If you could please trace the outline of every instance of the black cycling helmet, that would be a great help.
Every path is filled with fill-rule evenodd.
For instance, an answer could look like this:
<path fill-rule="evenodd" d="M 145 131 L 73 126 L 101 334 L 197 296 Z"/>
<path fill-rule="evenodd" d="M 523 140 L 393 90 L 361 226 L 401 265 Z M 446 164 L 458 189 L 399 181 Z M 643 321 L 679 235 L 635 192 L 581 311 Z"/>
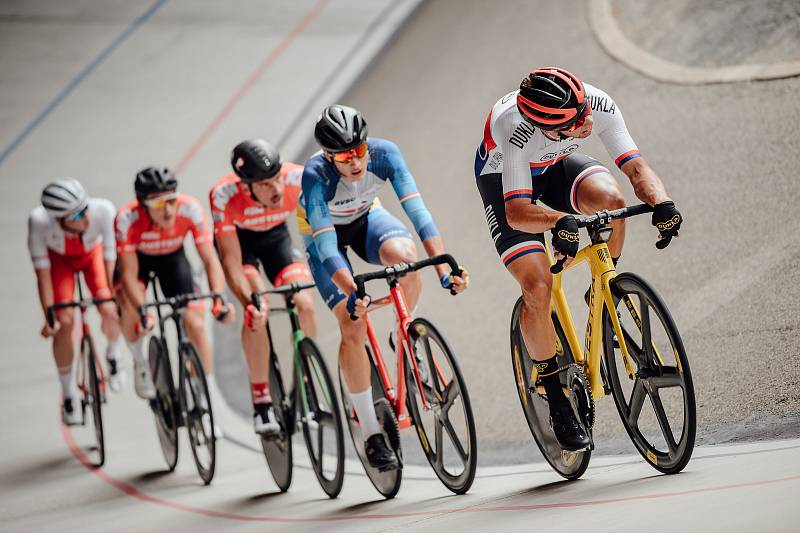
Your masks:
<path fill-rule="evenodd" d="M 571 126 L 583 116 L 587 103 L 584 87 L 580 80 L 568 71 L 557 67 L 544 67 L 532 71 L 522 80 L 517 98 L 517 107 L 524 118 L 534 126 L 542 130 L 550 131 L 566 129 Z"/>
<path fill-rule="evenodd" d="M 137 173 L 134 185 L 135 192 L 137 199 L 142 200 L 147 196 L 153 194 L 176 190 L 178 185 L 176 175 L 167 167 L 161 167 L 151 166 L 143 169 Z"/>
<path fill-rule="evenodd" d="M 341 152 L 351 150 L 367 141 L 367 124 L 360 112 L 353 108 L 341 105 L 332 105 L 324 109 L 317 120 L 314 132 L 315 139 L 324 150 L 330 152 Z"/>
<path fill-rule="evenodd" d="M 256 182 L 272 178 L 279 173 L 281 166 L 280 156 L 276 148 L 262 139 L 251 139 L 239 143 L 233 150 L 231 156 L 231 164 L 235 173 L 243 182 L 248 183 Z"/>

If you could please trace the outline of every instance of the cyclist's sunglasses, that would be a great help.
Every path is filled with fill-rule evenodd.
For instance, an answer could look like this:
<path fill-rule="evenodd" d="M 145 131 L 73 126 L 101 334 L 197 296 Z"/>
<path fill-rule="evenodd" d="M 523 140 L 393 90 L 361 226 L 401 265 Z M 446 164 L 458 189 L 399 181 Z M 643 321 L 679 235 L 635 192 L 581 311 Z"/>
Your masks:
<path fill-rule="evenodd" d="M 334 161 L 341 163 L 348 163 L 355 157 L 361 158 L 367 153 L 368 149 L 368 144 L 366 142 L 350 150 L 342 152 L 331 153 L 329 154 Z"/>
<path fill-rule="evenodd" d="M 591 107 L 588 102 L 587 102 L 581 115 L 578 120 L 571 125 L 569 127 L 557 130 L 555 131 L 562 132 L 568 132 L 573 131 L 581 127 L 585 124 L 586 119 L 591 113 Z"/>
<path fill-rule="evenodd" d="M 65 217 L 64 218 L 69 221 L 79 221 L 83 219 L 86 215 L 88 211 L 88 205 L 76 212 Z"/>
<path fill-rule="evenodd" d="M 178 192 L 173 192 L 168 194 L 162 195 L 154 198 L 146 199 L 142 200 L 142 203 L 149 208 L 153 208 L 157 209 L 164 208 L 168 204 L 173 205 L 177 202 L 178 196 Z"/>

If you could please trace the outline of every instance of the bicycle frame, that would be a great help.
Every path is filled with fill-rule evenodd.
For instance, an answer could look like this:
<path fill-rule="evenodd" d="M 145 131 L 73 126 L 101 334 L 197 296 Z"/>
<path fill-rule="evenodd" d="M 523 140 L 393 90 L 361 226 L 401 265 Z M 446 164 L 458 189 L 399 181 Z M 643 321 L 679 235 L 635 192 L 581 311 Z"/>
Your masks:
<path fill-rule="evenodd" d="M 406 408 L 405 363 L 405 352 L 412 353 L 410 340 L 408 334 L 408 328 L 413 319 L 406 303 L 404 291 L 397 280 L 390 280 L 390 295 L 373 301 L 368 309 L 368 313 L 394 303 L 396 322 L 396 342 L 395 353 L 397 364 L 397 387 L 395 388 L 380 349 L 374 329 L 368 315 L 363 316 L 366 322 L 368 338 L 374 361 L 386 395 L 396 415 L 400 430 L 410 427 L 411 421 Z M 422 383 L 416 361 L 414 357 L 409 357 L 419 390 L 423 390 Z M 421 393 L 420 397 L 424 408 L 428 409 L 428 402 Z M 441 380 L 445 381 L 444 376 L 437 364 L 436 370 Z"/>
<path fill-rule="evenodd" d="M 564 272 L 587 261 L 591 273 L 592 283 L 590 290 L 589 311 L 584 338 L 584 346 L 580 343 L 562 285 L 562 272 L 554 274 L 551 295 L 551 310 L 558 318 L 576 363 L 581 364 L 586 371 L 592 393 L 593 399 L 597 400 L 605 396 L 600 369 L 603 337 L 603 309 L 607 309 L 616 335 L 628 374 L 633 377 L 632 364 L 616 310 L 609 283 L 616 275 L 616 270 L 605 240 L 599 233 L 592 236 L 592 243 L 580 249 L 570 264 L 565 267 Z M 638 313 L 630 300 L 625 300 L 638 326 Z M 549 245 L 545 248 L 552 263 L 553 257 Z M 603 298 L 596 298 L 599 293 Z"/>

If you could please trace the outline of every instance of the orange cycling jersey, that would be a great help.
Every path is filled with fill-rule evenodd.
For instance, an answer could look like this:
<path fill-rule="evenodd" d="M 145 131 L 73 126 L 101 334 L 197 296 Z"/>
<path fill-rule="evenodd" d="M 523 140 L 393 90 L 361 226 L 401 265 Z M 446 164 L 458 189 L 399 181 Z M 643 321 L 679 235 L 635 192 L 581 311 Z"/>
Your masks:
<path fill-rule="evenodd" d="M 182 248 L 186 235 L 191 232 L 197 245 L 211 242 L 211 230 L 201 204 L 197 199 L 185 194 L 178 194 L 176 206 L 176 219 L 172 227 L 165 229 L 157 227 L 151 220 L 144 206 L 135 200 L 121 207 L 116 217 L 115 223 L 117 250 L 119 254 L 138 252 L 147 255 L 163 255 L 172 253 Z"/>
<path fill-rule="evenodd" d="M 221 178 L 212 188 L 209 194 L 215 235 L 235 234 L 237 228 L 253 231 L 266 231 L 284 223 L 296 209 L 301 189 L 301 182 L 303 167 L 297 164 L 285 162 L 281 167 L 279 177 L 284 183 L 284 192 L 281 206 L 275 209 L 269 209 L 253 200 L 247 186 L 232 172 Z"/>

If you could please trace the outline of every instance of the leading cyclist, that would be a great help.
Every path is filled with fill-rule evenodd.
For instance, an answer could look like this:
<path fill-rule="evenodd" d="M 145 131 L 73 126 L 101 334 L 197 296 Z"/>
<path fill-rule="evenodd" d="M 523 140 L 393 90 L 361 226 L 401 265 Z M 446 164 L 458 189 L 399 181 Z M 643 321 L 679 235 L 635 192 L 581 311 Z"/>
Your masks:
<path fill-rule="evenodd" d="M 200 202 L 191 196 L 177 193 L 178 183 L 174 173 L 166 167 L 147 167 L 136 175 L 134 186 L 136 199 L 120 208 L 115 223 L 119 262 L 120 301 L 122 312 L 122 328 L 134 359 L 136 393 L 144 399 L 153 399 L 156 393 L 149 367 L 144 355 L 144 335 L 155 326 L 152 316 L 146 316 L 144 324 L 138 311 L 145 302 L 145 293 L 151 271 L 157 276 L 162 293 L 165 298 L 198 291 L 198 285 L 184 250 L 184 241 L 189 232 L 193 235 L 196 249 L 205 268 L 210 291 L 222 294 L 224 290 L 224 275 L 212 245 L 211 229 Z M 213 372 L 212 350 L 205 328 L 204 304 L 199 300 L 189 303 L 184 317 L 187 335 L 200 354 L 211 396 L 217 396 Z M 229 324 L 235 317 L 234 308 L 221 297 L 214 300 L 211 312 L 219 320 Z"/>
<path fill-rule="evenodd" d="M 537 368 L 548 397 L 552 429 L 562 449 L 576 451 L 591 446 L 590 436 L 581 428 L 561 388 L 558 365 L 554 354 L 555 334 L 549 312 L 552 277 L 544 246 L 544 231 L 552 230 L 552 245 L 558 260 L 574 257 L 580 247 L 576 214 L 625 207 L 625 199 L 610 171 L 594 159 L 576 152 L 591 134 L 598 136 L 615 163 L 629 179 L 638 198 L 654 208 L 652 222 L 664 239 L 677 238 L 682 218 L 658 176 L 645 161 L 627 130 L 620 109 L 609 95 L 560 68 L 546 67 L 531 71 L 522 81 L 519 89 L 503 96 L 492 108 L 485 123 L 483 141 L 476 152 L 475 173 L 492 239 L 505 266 L 521 286 L 524 301 L 520 321 L 523 337 Z M 624 218 L 612 222 L 613 234 L 607 244 L 615 264 L 621 255 L 625 233 Z M 539 199 L 552 209 L 537 205 Z"/>
<path fill-rule="evenodd" d="M 53 325 L 47 321 L 47 309 L 53 304 L 71 302 L 75 297 L 75 272 L 81 272 L 94 298 L 110 298 L 112 294 L 109 285 L 116 258 L 113 224 L 115 208 L 109 200 L 89 197 L 81 184 L 73 178 L 61 178 L 47 185 L 42 191 L 41 204 L 32 210 L 28 224 L 28 247 L 35 271 L 40 301 L 46 319 L 40 333 L 45 337 L 53 337 L 53 352 L 62 388 L 62 421 L 67 425 L 79 423 L 79 415 L 72 402 L 72 366 L 74 355 L 74 347 L 72 338 L 75 308 L 66 308 L 56 311 Z M 109 368 L 109 384 L 112 390 L 120 390 L 124 377 L 117 364 L 120 336 L 120 331 L 116 305 L 112 301 L 98 305 L 102 330 L 108 340 L 106 357 Z"/>
<path fill-rule="evenodd" d="M 356 299 L 356 288 L 346 250 L 349 246 L 364 260 L 372 264 L 385 265 L 417 261 L 417 247 L 405 226 L 381 206 L 376 194 L 389 181 L 421 240 L 428 256 L 445 253 L 444 243 L 420 195 L 397 145 L 387 140 L 367 137 L 367 125 L 360 112 L 348 106 L 334 105 L 325 108 L 317 121 L 314 134 L 322 150 L 307 161 L 303 175 L 298 221 L 303 234 L 312 273 L 322 298 L 337 317 L 341 334 L 339 362 L 366 440 L 365 453 L 370 465 L 383 471 L 399 468 L 398 460 L 385 442 L 374 409 L 370 377 L 370 366 L 365 348 L 366 325 L 362 318 L 367 310 L 370 298 Z M 468 274 L 464 271 L 463 278 L 452 275 L 447 265 L 436 265 L 442 286 L 460 292 L 467 288 Z M 411 273 L 399 281 L 413 310 L 421 292 L 420 273 Z"/>

